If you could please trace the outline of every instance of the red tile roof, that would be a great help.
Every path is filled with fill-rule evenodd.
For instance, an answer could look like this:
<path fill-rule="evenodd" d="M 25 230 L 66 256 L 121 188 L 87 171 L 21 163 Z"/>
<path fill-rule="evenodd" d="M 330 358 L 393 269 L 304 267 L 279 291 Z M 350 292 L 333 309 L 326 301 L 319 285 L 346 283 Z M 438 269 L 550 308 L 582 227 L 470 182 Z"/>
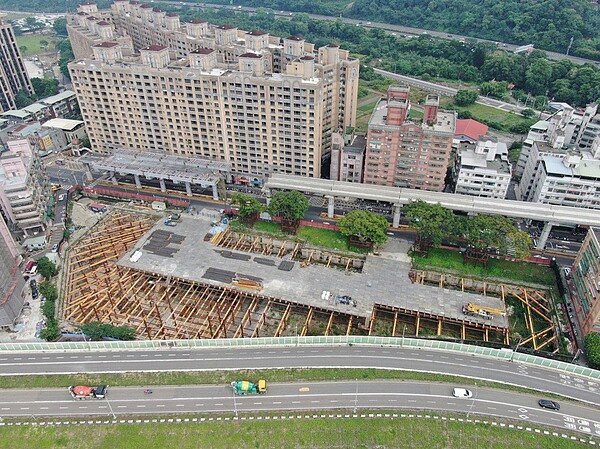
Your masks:
<path fill-rule="evenodd" d="M 475 141 L 479 139 L 479 137 L 484 136 L 488 131 L 489 127 L 484 124 L 472 119 L 458 119 L 456 122 L 455 136 L 466 136 Z"/>

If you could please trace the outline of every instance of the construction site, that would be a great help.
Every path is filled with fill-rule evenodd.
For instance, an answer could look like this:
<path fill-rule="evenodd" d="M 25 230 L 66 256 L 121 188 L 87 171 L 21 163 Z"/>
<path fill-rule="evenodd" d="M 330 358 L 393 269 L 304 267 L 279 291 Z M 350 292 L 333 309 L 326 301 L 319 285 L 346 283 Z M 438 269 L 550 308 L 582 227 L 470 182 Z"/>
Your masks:
<path fill-rule="evenodd" d="M 537 349 L 554 350 L 556 336 L 549 302 L 544 292 L 512 286 L 485 283 L 427 272 L 414 271 L 406 257 L 396 257 L 397 253 L 383 251 L 378 255 L 343 254 L 309 246 L 292 238 L 278 239 L 266 234 L 244 234 L 221 224 L 218 213 L 193 216 L 184 214 L 174 222 L 149 213 L 136 214 L 115 211 L 109 214 L 69 249 L 65 262 L 60 313 L 64 322 L 76 327 L 84 322 L 97 321 L 134 327 L 139 339 L 235 338 L 267 336 L 344 335 L 424 336 L 510 344 L 511 332 L 518 331 L 523 344 Z M 509 318 L 513 313 L 525 318 L 526 328 L 512 329 Z"/>

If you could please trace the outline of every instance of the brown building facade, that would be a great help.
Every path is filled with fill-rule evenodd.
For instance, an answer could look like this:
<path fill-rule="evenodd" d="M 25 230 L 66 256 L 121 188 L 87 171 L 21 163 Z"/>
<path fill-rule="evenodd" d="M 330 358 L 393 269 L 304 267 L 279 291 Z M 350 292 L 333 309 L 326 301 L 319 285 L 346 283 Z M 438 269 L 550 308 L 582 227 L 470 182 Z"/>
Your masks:
<path fill-rule="evenodd" d="M 369 123 L 363 183 L 437 191 L 444 190 L 445 178 L 450 158 L 455 127 L 456 117 L 454 112 L 439 111 L 439 98 L 429 95 L 424 105 L 424 115 L 422 123 L 409 119 L 410 104 L 408 87 L 391 86 L 388 91 L 387 98 L 378 103 Z"/>
<path fill-rule="evenodd" d="M 131 55 L 128 47 L 116 39 L 99 42 L 90 40 L 91 57 L 86 46 L 82 44 L 81 53 L 88 55 L 70 64 L 69 69 L 93 150 L 106 154 L 118 148 L 154 151 L 183 156 L 204 157 L 231 163 L 233 172 L 262 178 L 271 171 L 320 178 L 322 161 L 328 157 L 331 150 L 332 133 L 355 125 L 359 69 L 359 61 L 349 57 L 349 52 L 331 44 L 316 50 L 301 37 L 292 36 L 282 39 L 258 31 L 248 32 L 227 26 L 213 26 L 198 20 L 180 24 L 178 17 L 132 1 L 116 1 L 109 14 L 95 10 L 89 5 L 67 20 L 71 23 L 99 15 L 112 24 L 115 36 L 130 36 L 136 53 Z M 70 26 L 70 36 L 79 25 Z"/>

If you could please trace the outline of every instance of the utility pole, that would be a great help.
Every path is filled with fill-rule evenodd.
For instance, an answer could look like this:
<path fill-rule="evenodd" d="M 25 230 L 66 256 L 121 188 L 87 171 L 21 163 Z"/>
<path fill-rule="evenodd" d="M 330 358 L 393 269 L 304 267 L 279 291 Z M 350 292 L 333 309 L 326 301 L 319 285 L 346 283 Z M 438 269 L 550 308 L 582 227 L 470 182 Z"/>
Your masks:
<path fill-rule="evenodd" d="M 566 55 L 568 56 L 572 45 L 574 40 L 574 36 L 573 35 L 570 39 L 570 42 L 568 47 L 566 51 Z"/>

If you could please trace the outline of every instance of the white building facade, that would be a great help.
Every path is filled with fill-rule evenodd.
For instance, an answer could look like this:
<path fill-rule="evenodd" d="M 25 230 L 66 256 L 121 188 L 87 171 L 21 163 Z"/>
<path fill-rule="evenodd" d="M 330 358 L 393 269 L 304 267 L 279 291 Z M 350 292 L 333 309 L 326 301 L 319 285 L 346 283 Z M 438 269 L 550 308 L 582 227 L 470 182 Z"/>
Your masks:
<path fill-rule="evenodd" d="M 474 150 L 464 149 L 459 152 L 454 170 L 455 186 L 455 193 L 484 197 L 505 199 L 512 175 L 512 168 L 508 158 L 508 149 L 505 143 L 479 140 Z"/>

